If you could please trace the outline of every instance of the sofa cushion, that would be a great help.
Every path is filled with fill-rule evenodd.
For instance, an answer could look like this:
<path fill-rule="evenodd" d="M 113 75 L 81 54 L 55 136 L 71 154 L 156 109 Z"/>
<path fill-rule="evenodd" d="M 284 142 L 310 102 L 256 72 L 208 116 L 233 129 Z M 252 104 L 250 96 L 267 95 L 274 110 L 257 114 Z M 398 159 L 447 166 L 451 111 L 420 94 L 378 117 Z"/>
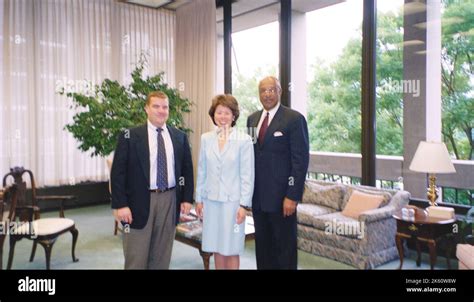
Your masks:
<path fill-rule="evenodd" d="M 53 234 L 67 229 L 74 225 L 74 221 L 68 218 L 42 218 L 40 219 L 34 220 L 30 223 L 25 223 L 16 229 L 14 233 L 19 234 L 31 234 L 39 236 L 44 236 Z"/>
<path fill-rule="evenodd" d="M 342 209 L 342 204 L 345 191 L 344 187 L 338 184 L 327 186 L 317 184 L 313 182 L 308 182 L 308 180 L 305 184 L 305 188 L 302 200 L 303 203 L 308 203 L 322 206 L 331 208 L 338 211 Z"/>
<path fill-rule="evenodd" d="M 346 188 L 345 195 L 343 198 L 341 209 L 345 208 L 353 192 L 353 191 L 357 191 L 368 194 L 373 195 L 383 196 L 383 198 L 382 202 L 379 206 L 379 207 L 383 207 L 389 204 L 392 198 L 392 194 L 388 191 L 386 191 L 383 189 L 374 188 L 368 187 L 363 187 L 347 186 Z"/>
<path fill-rule="evenodd" d="M 297 213 L 297 222 L 304 225 L 313 226 L 313 222 L 315 218 L 315 217 L 331 213 L 335 211 L 334 209 L 327 207 L 317 205 L 308 203 L 304 204 L 303 202 L 302 204 L 298 204 Z"/>
<path fill-rule="evenodd" d="M 324 232 L 328 235 L 333 234 L 350 238 L 354 238 L 361 239 L 364 235 L 364 226 L 358 221 L 352 218 L 344 216 L 341 212 L 334 212 L 327 214 L 323 215 L 314 217 L 312 220 L 313 227 Z"/>
<path fill-rule="evenodd" d="M 364 193 L 356 190 L 354 190 L 351 195 L 348 202 L 342 212 L 343 215 L 351 218 L 358 219 L 360 215 L 364 212 L 369 210 L 378 208 L 382 203 L 385 197 L 381 195 L 376 195 Z"/>

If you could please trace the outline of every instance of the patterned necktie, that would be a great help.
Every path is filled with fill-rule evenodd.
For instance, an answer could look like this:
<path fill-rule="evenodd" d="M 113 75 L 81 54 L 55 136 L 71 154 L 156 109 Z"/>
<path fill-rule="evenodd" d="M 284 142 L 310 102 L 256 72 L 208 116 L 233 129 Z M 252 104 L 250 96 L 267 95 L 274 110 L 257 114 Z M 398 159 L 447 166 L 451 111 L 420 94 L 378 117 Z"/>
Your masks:
<path fill-rule="evenodd" d="M 157 147 L 157 189 L 159 190 L 163 190 L 168 188 L 168 183 L 167 162 L 166 153 L 164 141 L 162 133 L 163 129 L 161 128 L 157 128 L 158 135 L 157 142 L 158 140 Z"/>
<path fill-rule="evenodd" d="M 262 145 L 264 140 L 265 134 L 268 127 L 269 113 L 268 111 L 262 123 L 261 127 L 259 131 L 258 140 L 260 145 Z"/>

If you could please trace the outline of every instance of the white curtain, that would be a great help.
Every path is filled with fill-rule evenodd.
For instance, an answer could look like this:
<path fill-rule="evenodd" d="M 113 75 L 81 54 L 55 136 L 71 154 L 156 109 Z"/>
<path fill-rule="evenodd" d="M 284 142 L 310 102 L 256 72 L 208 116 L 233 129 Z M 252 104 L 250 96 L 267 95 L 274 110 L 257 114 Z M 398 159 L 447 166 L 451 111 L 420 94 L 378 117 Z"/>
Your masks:
<path fill-rule="evenodd" d="M 181 95 L 188 98 L 194 103 L 191 109 L 191 113 L 186 116 L 186 125 L 194 131 L 190 136 L 194 166 L 197 165 L 201 134 L 212 129 L 212 122 L 209 117 L 208 113 L 215 90 L 216 48 L 216 8 L 214 0 L 194 0 L 189 3 L 178 8 L 176 16 L 176 85 L 179 90 Z"/>
<path fill-rule="evenodd" d="M 108 171 L 104 159 L 79 151 L 77 142 L 63 127 L 71 122 L 75 112 L 70 109 L 70 101 L 54 92 L 60 85 L 76 91 L 86 90 L 86 80 L 96 85 L 106 77 L 127 85 L 130 81 L 130 73 L 142 52 L 148 53 L 148 67 L 145 74 L 154 74 L 164 71 L 169 84 L 174 86 L 175 74 L 174 44 L 175 34 L 175 13 L 167 10 L 158 10 L 106 0 L 0 0 L 0 65 L 0 175 L 4 175 L 12 166 L 23 166 L 33 171 L 39 186 L 73 184 L 84 181 L 102 181 L 108 179 Z"/>

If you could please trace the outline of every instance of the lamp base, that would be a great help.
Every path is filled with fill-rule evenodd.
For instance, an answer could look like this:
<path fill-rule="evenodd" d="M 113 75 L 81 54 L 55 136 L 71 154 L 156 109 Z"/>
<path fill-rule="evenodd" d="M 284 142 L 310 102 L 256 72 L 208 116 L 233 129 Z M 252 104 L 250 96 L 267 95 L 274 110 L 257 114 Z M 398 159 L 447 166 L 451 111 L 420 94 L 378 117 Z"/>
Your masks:
<path fill-rule="evenodd" d="M 436 202 L 439 196 L 438 191 L 435 184 L 436 180 L 436 178 L 434 174 L 430 174 L 429 177 L 429 186 L 427 194 L 427 197 L 430 202 L 431 205 L 433 206 L 437 206 L 437 202 Z"/>

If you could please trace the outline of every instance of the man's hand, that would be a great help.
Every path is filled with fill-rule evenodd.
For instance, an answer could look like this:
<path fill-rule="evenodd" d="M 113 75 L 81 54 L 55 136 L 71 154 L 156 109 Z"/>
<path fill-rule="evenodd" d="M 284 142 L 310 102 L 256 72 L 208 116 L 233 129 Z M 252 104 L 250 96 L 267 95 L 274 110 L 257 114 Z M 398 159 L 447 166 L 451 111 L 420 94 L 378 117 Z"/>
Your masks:
<path fill-rule="evenodd" d="M 196 212 L 197 216 L 201 219 L 203 218 L 203 203 L 201 202 L 196 202 Z"/>
<path fill-rule="evenodd" d="M 182 202 L 180 206 L 181 215 L 182 214 L 189 214 L 190 211 L 192 207 L 192 204 L 188 202 Z"/>
<path fill-rule="evenodd" d="M 295 213 L 297 205 L 297 202 L 285 197 L 283 204 L 283 216 L 285 217 L 293 215 Z"/>
<path fill-rule="evenodd" d="M 113 210 L 113 213 L 116 221 L 120 223 L 123 222 L 128 223 L 126 224 L 131 224 L 133 220 L 131 211 L 129 207 L 124 207 L 122 208 Z"/>

